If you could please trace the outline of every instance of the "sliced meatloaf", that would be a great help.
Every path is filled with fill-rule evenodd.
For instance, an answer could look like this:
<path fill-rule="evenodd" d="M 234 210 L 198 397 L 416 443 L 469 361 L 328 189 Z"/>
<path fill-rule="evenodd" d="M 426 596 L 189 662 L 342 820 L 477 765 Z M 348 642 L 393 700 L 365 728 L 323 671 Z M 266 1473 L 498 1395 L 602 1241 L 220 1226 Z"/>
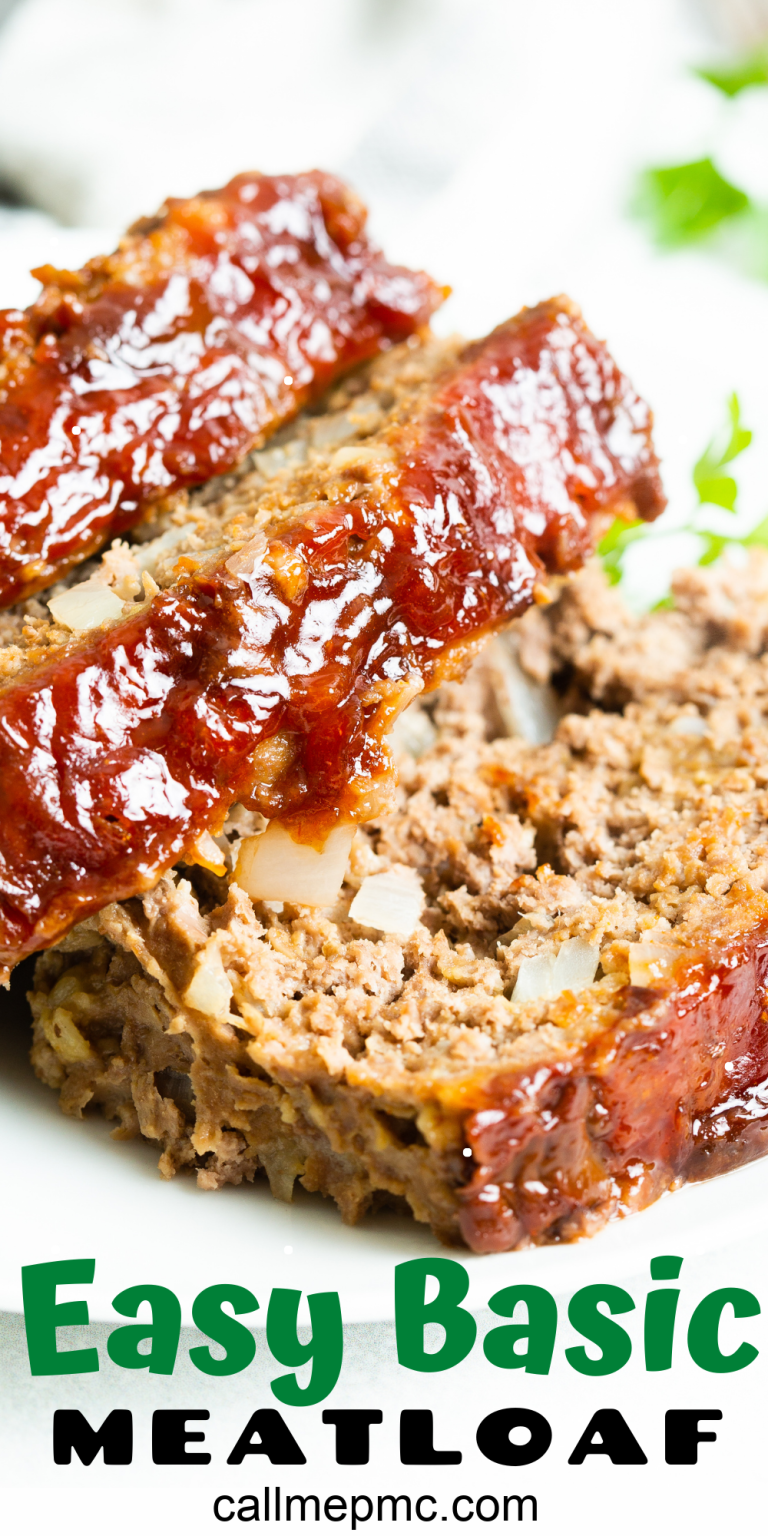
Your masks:
<path fill-rule="evenodd" d="M 116 544 L 88 579 L 46 597 L 47 606 L 8 617 L 22 632 L 0 660 L 0 968 L 48 945 L 109 902 L 137 896 L 219 832 L 236 801 L 280 823 L 280 837 L 314 850 L 335 834 L 337 852 L 350 845 L 355 823 L 369 821 L 391 803 L 394 776 L 385 738 L 394 719 L 414 695 L 462 672 L 485 638 L 545 593 L 544 577 L 579 566 L 615 513 L 656 517 L 664 504 L 651 437 L 651 414 L 570 301 L 560 298 L 526 310 L 469 347 L 420 335 L 391 350 L 246 467 L 229 484 L 211 483 L 166 517 L 167 527 L 146 544 Z"/>
<path fill-rule="evenodd" d="M 341 894 L 329 909 L 251 900 L 231 873 L 238 842 L 256 833 L 253 813 L 235 807 L 218 842 L 228 873 L 180 866 L 142 897 L 107 907 L 38 959 L 33 993 L 35 1068 L 72 1115 L 96 1108 L 118 1123 L 117 1136 L 142 1135 L 159 1146 L 164 1176 L 188 1167 L 208 1190 L 266 1172 L 275 1195 L 289 1200 L 295 1181 L 333 1197 L 349 1223 L 381 1201 L 403 1201 L 442 1238 L 482 1252 L 570 1239 L 646 1204 L 685 1179 L 700 1179 L 761 1155 L 768 1145 L 768 1029 L 763 1007 L 768 943 L 768 559 L 755 555 L 747 570 L 721 567 L 679 575 L 673 610 L 633 618 L 594 567 L 569 581 L 548 608 L 534 608 L 476 664 L 468 680 L 412 705 L 395 728 L 401 778 L 395 811 L 357 830 Z"/>
<path fill-rule="evenodd" d="M 318 171 L 294 176 L 239 175 L 221 189 L 188 199 L 168 199 L 157 215 L 134 224 L 111 256 L 97 257 L 80 270 L 34 269 L 44 288 L 27 311 L 0 310 L 0 609 L 48 586 L 113 536 L 139 523 L 158 503 L 231 468 L 344 372 L 424 326 L 445 294 L 424 274 L 389 265 L 367 236 L 365 209 L 351 190 L 332 176 Z"/>

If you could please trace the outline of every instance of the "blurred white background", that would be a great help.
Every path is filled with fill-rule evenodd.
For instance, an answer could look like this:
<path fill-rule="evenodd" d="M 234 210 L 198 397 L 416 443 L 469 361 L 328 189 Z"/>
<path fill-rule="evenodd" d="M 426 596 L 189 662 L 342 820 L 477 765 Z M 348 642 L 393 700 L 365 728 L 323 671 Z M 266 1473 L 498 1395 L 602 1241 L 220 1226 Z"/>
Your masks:
<path fill-rule="evenodd" d="M 222 182 L 234 171 L 250 165 L 269 171 L 326 163 L 352 176 L 386 213 L 408 217 L 441 195 L 482 146 L 497 145 L 513 187 L 521 168 L 557 137 L 564 175 L 584 145 L 592 144 L 597 174 L 617 158 L 629 127 L 643 128 L 643 82 L 660 47 L 672 67 L 684 46 L 685 12 L 675 27 L 669 4 L 651 2 L 640 11 L 623 0 L 539 0 L 533 5 L 522 0 L 108 0 L 19 0 L 9 8 L 0 44 L 0 171 L 33 200 L 68 224 L 117 225 L 160 202 L 171 188 L 179 195 Z M 616 135 L 616 113 L 625 121 Z"/>

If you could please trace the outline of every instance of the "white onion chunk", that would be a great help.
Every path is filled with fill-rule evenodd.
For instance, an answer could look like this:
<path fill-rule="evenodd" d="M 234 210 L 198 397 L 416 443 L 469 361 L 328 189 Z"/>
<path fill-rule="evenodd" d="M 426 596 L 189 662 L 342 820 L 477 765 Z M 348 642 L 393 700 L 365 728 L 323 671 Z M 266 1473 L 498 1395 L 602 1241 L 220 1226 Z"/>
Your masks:
<path fill-rule="evenodd" d="M 524 958 L 521 962 L 511 1000 L 515 1003 L 525 1003 L 537 1000 L 555 998 L 566 990 L 577 992 L 594 981 L 599 961 L 599 948 L 579 938 L 565 940 L 556 954 L 551 950 L 541 954 Z"/>
<path fill-rule="evenodd" d="M 368 876 L 364 879 L 350 907 L 349 918 L 363 926 L 379 930 L 384 933 L 409 936 L 418 924 L 424 900 L 420 884 L 415 876 L 401 875 L 394 871 L 388 871 L 379 874 Z"/>
<path fill-rule="evenodd" d="M 340 892 L 355 831 L 354 825 L 340 825 L 331 831 L 321 852 L 310 845 L 296 842 L 279 822 L 272 821 L 263 834 L 245 838 L 240 842 L 234 878 L 237 884 L 253 899 L 288 902 L 307 906 L 326 907 L 332 905 Z"/>
<path fill-rule="evenodd" d="M 98 582 L 86 581 L 70 588 L 48 601 L 48 607 L 55 621 L 74 632 L 83 632 L 122 617 L 124 603 L 112 589 Z"/>
<path fill-rule="evenodd" d="M 228 977 L 218 950 L 218 949 L 203 950 L 198 957 L 195 970 L 182 999 L 187 1006 L 208 1017 L 221 1021 L 228 1017 L 232 993 L 232 987 Z"/>
<path fill-rule="evenodd" d="M 525 671 L 519 661 L 516 637 L 502 634 L 489 646 L 486 663 L 490 671 L 496 703 L 505 729 L 511 737 L 519 737 L 534 746 L 548 743 L 554 738 L 561 714 L 556 695 L 550 685 L 538 682 Z"/>

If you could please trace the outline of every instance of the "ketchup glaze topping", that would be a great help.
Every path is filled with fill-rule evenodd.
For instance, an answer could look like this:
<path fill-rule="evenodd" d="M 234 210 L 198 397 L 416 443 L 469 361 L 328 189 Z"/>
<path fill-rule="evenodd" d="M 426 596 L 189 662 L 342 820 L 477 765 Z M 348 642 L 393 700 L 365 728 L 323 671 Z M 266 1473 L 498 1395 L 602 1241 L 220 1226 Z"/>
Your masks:
<path fill-rule="evenodd" d="M 526 1244 L 563 1242 L 591 1232 L 608 1219 L 642 1209 L 679 1182 L 711 1177 L 765 1154 L 768 1141 L 768 1023 L 764 1001 L 768 976 L 768 921 L 754 918 L 757 904 L 744 899 L 744 934 L 698 952 L 682 952 L 672 977 L 658 988 L 626 987 L 620 1017 L 569 1057 L 531 1072 L 498 1075 L 482 1086 L 482 1105 L 467 1117 L 464 1134 L 473 1156 L 472 1177 L 460 1195 L 460 1231 L 474 1252 L 501 1252 Z"/>
<path fill-rule="evenodd" d="M 390 266 L 365 235 L 365 209 L 339 180 L 319 171 L 296 176 L 239 175 L 221 190 L 186 200 L 170 199 L 159 216 L 137 224 L 112 256 L 96 259 L 77 273 L 37 268 L 44 292 L 26 311 L 0 311 L 0 608 L 47 585 L 114 535 L 138 522 L 154 502 L 230 469 L 261 439 L 327 386 L 334 376 L 426 323 L 444 295 L 425 274 Z"/>
<path fill-rule="evenodd" d="M 242 800 L 283 821 L 298 838 L 318 842 L 339 817 L 365 821 L 377 813 L 392 770 L 384 735 L 396 709 L 414 692 L 460 670 L 467 649 L 527 607 L 543 571 L 568 571 L 590 551 L 603 516 L 620 507 L 653 519 L 665 505 L 650 437 L 651 414 L 567 299 L 524 312 L 464 353 L 408 420 L 394 421 L 372 440 L 387 470 L 363 484 L 360 469 L 328 476 L 321 495 L 251 539 L 239 552 L 190 574 L 138 612 L 14 681 L 0 695 L 0 959 L 8 964 L 51 942 L 88 913 L 148 888 L 208 829 L 219 829 L 232 802 Z"/>

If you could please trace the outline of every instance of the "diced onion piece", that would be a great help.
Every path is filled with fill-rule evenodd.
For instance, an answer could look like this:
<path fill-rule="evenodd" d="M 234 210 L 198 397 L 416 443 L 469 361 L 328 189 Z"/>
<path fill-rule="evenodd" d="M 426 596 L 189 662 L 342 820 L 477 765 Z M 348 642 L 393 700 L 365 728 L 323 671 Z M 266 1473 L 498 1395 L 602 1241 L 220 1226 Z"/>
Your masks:
<path fill-rule="evenodd" d="M 358 468 L 369 473 L 381 472 L 391 469 L 394 459 L 393 451 L 384 444 L 369 445 L 362 444 L 342 447 L 336 450 L 331 461 L 331 468 L 336 471 L 353 471 Z"/>
<path fill-rule="evenodd" d="M 577 992 L 594 982 L 599 960 L 599 948 L 578 937 L 564 941 L 557 954 L 552 951 L 522 959 L 511 1000 L 516 1003 L 524 1003 L 541 999 L 552 999 L 566 990 Z"/>
<path fill-rule="evenodd" d="M 352 920 L 364 926 L 384 932 L 406 936 L 410 935 L 418 924 L 424 900 L 420 884 L 415 876 L 409 877 L 391 871 L 369 876 L 364 879 L 350 907 L 349 915 Z"/>
<path fill-rule="evenodd" d="M 52 1012 L 43 1015 L 43 1030 L 47 1040 L 61 1060 L 68 1065 L 91 1060 L 93 1056 L 91 1047 L 74 1022 L 73 1013 L 62 1007 L 56 1007 Z"/>
<path fill-rule="evenodd" d="M 226 562 L 226 569 L 233 575 L 248 579 L 262 563 L 264 555 L 268 547 L 266 535 L 260 528 L 246 543 L 232 553 Z"/>
<path fill-rule="evenodd" d="M 123 612 L 123 602 L 112 589 L 100 583 L 87 581 L 71 588 L 49 600 L 48 607 L 55 621 L 75 632 L 85 631 L 121 617 Z"/>
<path fill-rule="evenodd" d="M 639 942 L 628 945 L 630 981 L 633 986 L 644 987 L 653 987 L 664 981 L 673 963 L 674 954 L 671 948 L 647 942 Z"/>
<path fill-rule="evenodd" d="M 251 898 L 320 907 L 332 905 L 341 889 L 355 831 L 354 825 L 343 825 L 332 829 L 321 852 L 309 845 L 296 842 L 278 822 L 271 821 L 263 834 L 243 839 L 239 845 L 235 877 L 237 883 Z"/>
<path fill-rule="evenodd" d="M 417 759 L 434 745 L 437 733 L 427 712 L 416 704 L 412 704 L 405 709 L 395 722 L 389 738 L 395 752 L 408 754 Z"/>
<path fill-rule="evenodd" d="M 191 861 L 199 864 L 217 875 L 225 875 L 227 867 L 222 852 L 210 832 L 204 831 L 199 836 L 187 855 Z"/>
<path fill-rule="evenodd" d="M 517 656 L 517 647 L 513 636 L 501 636 L 489 647 L 488 660 L 497 706 L 505 728 L 511 736 L 519 736 L 532 745 L 542 745 L 553 739 L 560 717 L 556 695 L 550 686 L 536 681 L 521 666 Z"/>
<path fill-rule="evenodd" d="M 187 1006 L 215 1020 L 222 1020 L 228 1016 L 232 994 L 232 988 L 218 950 L 219 949 L 204 950 L 198 958 L 193 976 L 183 996 L 183 1000 Z"/>
<path fill-rule="evenodd" d="M 172 527 L 163 534 L 145 544 L 131 545 L 131 551 L 139 573 L 145 572 L 154 577 L 159 559 L 180 544 L 196 526 L 191 522 L 183 525 Z"/>
<path fill-rule="evenodd" d="M 698 714 L 685 714 L 676 717 L 671 724 L 670 729 L 673 733 L 683 735 L 700 738 L 706 735 L 709 729 L 708 722 Z"/>
<path fill-rule="evenodd" d="M 554 977 L 557 995 L 566 989 L 575 993 L 594 982 L 599 962 L 600 952 L 598 946 L 590 944 L 584 939 L 576 937 L 565 941 L 561 946 L 556 958 Z"/>
<path fill-rule="evenodd" d="M 252 461 L 255 470 L 266 479 L 270 479 L 285 469 L 289 469 L 305 462 L 307 457 L 307 444 L 303 439 L 297 438 L 283 445 L 279 445 L 255 452 Z M 313 433 L 313 441 L 317 430 L 315 426 Z M 323 421 L 327 418 L 318 418 L 318 421 Z"/>
<path fill-rule="evenodd" d="M 524 958 L 521 962 L 511 999 L 514 1003 L 525 1003 L 542 998 L 550 998 L 556 995 L 554 980 L 555 956 L 551 950 L 542 954 Z"/>

